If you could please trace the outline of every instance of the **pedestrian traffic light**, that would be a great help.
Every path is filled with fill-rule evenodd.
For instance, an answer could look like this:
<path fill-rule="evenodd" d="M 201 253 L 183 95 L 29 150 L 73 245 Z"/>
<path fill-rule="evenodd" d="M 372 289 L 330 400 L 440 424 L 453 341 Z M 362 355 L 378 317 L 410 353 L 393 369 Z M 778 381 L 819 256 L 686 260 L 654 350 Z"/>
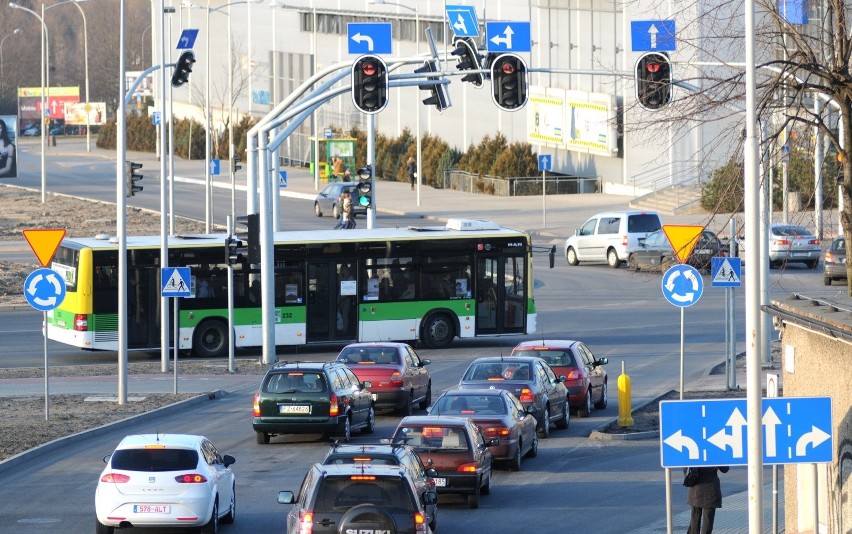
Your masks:
<path fill-rule="evenodd" d="M 366 208 L 370 208 L 372 203 L 372 168 L 368 166 L 358 169 L 359 182 L 357 188 L 357 192 L 358 196 L 357 201 L 359 205 Z"/>
<path fill-rule="evenodd" d="M 426 84 L 417 86 L 422 90 L 430 91 L 431 95 L 422 101 L 425 105 L 435 106 L 440 113 L 451 106 L 449 95 L 444 84 Z M 436 60 L 433 59 L 424 61 L 424 65 L 413 72 L 420 74 L 425 73 L 433 73 L 438 72 Z M 430 77 L 427 79 L 434 80 L 439 79 L 436 77 Z"/>
<path fill-rule="evenodd" d="M 255 265 L 261 263 L 259 227 L 259 214 L 255 213 L 236 217 L 235 222 L 235 234 L 237 239 L 244 243 L 247 248 L 247 257 L 249 264 Z M 236 225 L 244 226 L 245 228 L 236 229 Z"/>
<path fill-rule="evenodd" d="M 134 162 L 126 161 L 125 164 L 125 196 L 130 197 L 143 190 L 143 186 L 136 184 L 144 177 L 139 173 L 137 171 L 142 168 L 143 164 Z"/>
<path fill-rule="evenodd" d="M 528 90 L 527 67 L 523 59 L 515 54 L 507 53 L 496 57 L 491 65 L 492 95 L 494 101 L 497 106 L 506 111 L 516 111 L 524 107 L 528 98 Z"/>
<path fill-rule="evenodd" d="M 470 38 L 457 38 L 454 43 L 454 49 L 451 54 L 458 57 L 458 61 L 456 67 L 459 70 L 464 71 L 469 70 L 478 71 L 482 69 L 482 57 L 478 52 L 476 44 L 474 40 Z M 472 72 L 462 77 L 462 82 L 471 82 L 477 89 L 483 85 L 483 74 L 479 72 Z"/>
<path fill-rule="evenodd" d="M 226 263 L 230 266 L 234 266 L 243 263 L 247 256 L 247 249 L 245 246 L 244 242 L 232 236 L 228 236 L 225 238 L 226 250 Z"/>
<path fill-rule="evenodd" d="M 242 161 L 241 157 L 237 155 L 234 155 L 232 159 L 232 172 L 235 173 L 243 167 L 239 165 Z"/>
<path fill-rule="evenodd" d="M 635 81 L 637 100 L 641 106 L 649 110 L 659 109 L 670 103 L 672 98 L 672 82 L 671 63 L 667 55 L 660 53 L 646 53 L 640 57 L 636 64 L 636 77 Z"/>
<path fill-rule="evenodd" d="M 378 113 L 387 105 L 389 84 L 388 79 L 387 67 L 383 59 L 377 56 L 365 55 L 358 58 L 354 63 L 352 68 L 351 89 L 353 102 L 356 108 L 363 113 L 370 114 Z"/>
<path fill-rule="evenodd" d="M 175 66 L 171 80 L 172 87 L 180 87 L 189 81 L 189 76 L 192 71 L 192 65 L 196 62 L 194 54 L 192 51 L 185 51 L 180 56 Z"/>

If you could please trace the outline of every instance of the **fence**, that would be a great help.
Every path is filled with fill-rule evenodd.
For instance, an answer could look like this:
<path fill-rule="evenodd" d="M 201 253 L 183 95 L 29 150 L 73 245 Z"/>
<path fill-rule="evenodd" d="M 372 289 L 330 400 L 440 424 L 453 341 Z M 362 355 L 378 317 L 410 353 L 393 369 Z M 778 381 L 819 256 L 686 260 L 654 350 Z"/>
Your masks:
<path fill-rule="evenodd" d="M 507 178 L 487 175 L 482 175 L 453 170 L 445 172 L 441 188 L 498 196 L 528 196 L 541 195 L 543 185 L 541 177 L 511 177 Z M 555 175 L 547 175 L 544 180 L 544 191 L 546 195 L 596 193 L 600 192 L 601 185 L 599 177 L 582 177 Z"/>

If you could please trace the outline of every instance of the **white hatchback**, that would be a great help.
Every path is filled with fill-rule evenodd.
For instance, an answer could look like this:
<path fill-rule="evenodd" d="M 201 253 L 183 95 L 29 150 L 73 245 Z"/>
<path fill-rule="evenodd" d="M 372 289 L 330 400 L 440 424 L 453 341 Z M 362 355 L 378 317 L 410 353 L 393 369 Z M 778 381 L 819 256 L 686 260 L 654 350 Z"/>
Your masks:
<path fill-rule="evenodd" d="M 568 264 L 574 266 L 587 261 L 608 263 L 610 267 L 616 268 L 628 260 L 630 253 L 638 250 L 641 244 L 650 233 L 661 229 L 662 225 L 658 213 L 649 211 L 625 211 L 621 212 L 606 212 L 597 214 L 590 218 L 565 241 L 565 256 Z"/>
<path fill-rule="evenodd" d="M 235 461 L 234 457 L 227 455 L 222 456 L 210 441 L 202 436 L 178 434 L 127 435 L 113 453 L 104 458 L 106 465 L 99 479 L 95 496 L 96 532 L 100 534 L 112 534 L 115 528 L 144 527 L 185 527 L 199 529 L 204 533 L 216 533 L 219 521 L 231 524 L 235 517 L 235 477 L 230 467 Z"/>

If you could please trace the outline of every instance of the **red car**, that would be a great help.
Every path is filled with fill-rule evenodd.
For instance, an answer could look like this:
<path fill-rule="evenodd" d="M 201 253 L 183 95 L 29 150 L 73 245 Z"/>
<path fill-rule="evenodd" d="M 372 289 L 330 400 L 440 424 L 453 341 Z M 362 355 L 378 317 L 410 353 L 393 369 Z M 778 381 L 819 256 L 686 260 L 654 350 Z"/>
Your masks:
<path fill-rule="evenodd" d="M 349 367 L 362 382 L 366 380 L 371 382 L 370 391 L 373 395 L 374 405 L 377 409 L 390 408 L 400 412 L 403 416 L 412 415 L 415 403 L 423 411 L 431 404 L 431 376 L 426 366 L 432 362 L 427 359 L 421 359 L 410 345 L 404 343 L 382 342 L 380 343 L 358 343 L 346 345 L 337 356 L 336 361 Z"/>
<path fill-rule="evenodd" d="M 593 407 L 604 410 L 608 404 L 608 380 L 607 373 L 603 366 L 608 363 L 608 358 L 596 358 L 590 349 L 582 342 L 570 340 L 538 340 L 522 342 L 513 349 L 511 356 L 534 356 L 544 359 L 551 367 L 556 375 L 564 375 L 567 379 L 564 383 L 568 390 L 571 409 L 581 417 L 588 417 Z"/>

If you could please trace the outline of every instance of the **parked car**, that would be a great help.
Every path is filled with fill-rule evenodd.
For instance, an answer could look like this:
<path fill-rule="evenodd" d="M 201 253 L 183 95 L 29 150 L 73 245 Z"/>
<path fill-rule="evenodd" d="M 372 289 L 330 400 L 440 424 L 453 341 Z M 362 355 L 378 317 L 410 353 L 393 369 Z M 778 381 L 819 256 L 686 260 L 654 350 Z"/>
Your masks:
<path fill-rule="evenodd" d="M 458 387 L 462 389 L 503 389 L 511 392 L 517 397 L 524 407 L 535 406 L 534 415 L 537 421 L 538 430 L 542 438 L 549 438 L 550 426 L 553 422 L 560 429 L 568 428 L 570 420 L 568 391 L 564 383 L 566 376 L 557 377 L 546 361 L 538 357 L 518 356 L 509 357 L 485 357 L 475 359 L 463 374 Z"/>
<path fill-rule="evenodd" d="M 286 517 L 286 532 L 320 534 L 392 532 L 398 534 L 429 534 L 427 507 L 437 505 L 437 494 L 433 491 L 424 491 L 418 488 L 407 471 L 396 466 L 360 463 L 331 465 L 315 464 L 309 468 L 297 495 L 291 491 L 279 491 L 278 503 L 294 505 Z"/>
<path fill-rule="evenodd" d="M 635 251 L 631 252 L 628 259 L 628 266 L 637 271 L 642 269 L 663 271 L 680 262 L 669 240 L 662 229 L 648 235 Z M 688 258 L 687 263 L 700 271 L 710 272 L 712 264 L 712 257 L 727 256 L 727 252 L 722 243 L 715 233 L 705 230 L 701 234 L 691 253 Z"/>
<path fill-rule="evenodd" d="M 834 280 L 838 280 L 847 281 L 846 260 L 845 238 L 841 236 L 834 239 L 824 257 L 824 285 L 831 285 Z"/>
<path fill-rule="evenodd" d="M 803 262 L 809 269 L 817 269 L 822 252 L 820 246 L 820 240 L 808 230 L 801 226 L 778 223 L 771 223 L 769 227 L 769 259 L 771 268 L 779 267 L 789 262 Z M 745 263 L 745 252 L 746 246 L 749 242 L 746 237 L 740 236 L 737 240 L 738 255 Z"/>
<path fill-rule="evenodd" d="M 325 465 L 362 464 L 399 466 L 407 472 L 414 484 L 418 495 L 422 495 L 427 492 L 435 492 L 435 478 L 438 472 L 433 468 L 426 468 L 412 447 L 402 444 L 341 444 L 336 441 L 321 464 Z M 424 508 L 430 529 L 434 532 L 437 527 L 437 501 L 433 504 L 426 504 Z"/>
<path fill-rule="evenodd" d="M 219 523 L 233 523 L 235 516 L 235 476 L 230 466 L 235 463 L 235 458 L 229 455 L 222 456 L 213 444 L 203 436 L 179 434 L 139 434 L 125 437 L 111 454 L 103 458 L 106 466 L 102 472 L 95 491 L 96 531 L 100 534 L 112 534 L 116 528 L 143 527 L 200 527 L 202 533 L 216 533 Z"/>
<path fill-rule="evenodd" d="M 362 215 L 366 215 L 367 208 L 357 203 L 357 182 L 336 182 L 328 185 L 315 197 L 314 210 L 317 217 L 322 217 L 324 213 L 330 213 L 334 219 L 340 219 L 342 208 L 342 197 L 344 192 L 349 192 L 352 196 L 352 212 L 353 216 Z"/>
<path fill-rule="evenodd" d="M 421 359 L 410 345 L 404 343 L 383 342 L 379 343 L 358 343 L 346 345 L 337 356 L 336 361 L 345 364 L 351 369 L 361 382 L 371 381 L 370 391 L 373 397 L 374 405 L 377 409 L 390 408 L 400 412 L 403 416 L 412 415 L 415 403 L 421 410 L 427 408 L 431 402 L 431 376 L 426 366 L 432 362 L 427 359 Z"/>
<path fill-rule="evenodd" d="M 480 495 L 489 495 L 491 485 L 493 460 L 490 448 L 498 444 L 496 440 L 486 440 L 476 425 L 468 417 L 430 416 L 411 416 L 403 418 L 398 425 L 393 435 L 392 442 L 411 445 L 426 466 L 433 468 L 438 472 L 435 481 L 437 494 L 461 494 L 467 496 L 469 508 L 479 508 Z"/>
<path fill-rule="evenodd" d="M 38 125 L 31 123 L 24 126 L 21 131 L 21 136 L 36 136 L 40 135 L 40 129 Z"/>
<path fill-rule="evenodd" d="M 456 389 L 444 392 L 435 402 L 429 411 L 429 415 L 450 415 L 470 418 L 479 428 L 486 440 L 496 440 L 497 444 L 491 447 L 492 456 L 495 461 L 505 461 L 511 470 L 516 471 L 520 470 L 522 457 L 536 457 L 538 448 L 537 422 L 531 414 L 535 412 L 535 406 L 524 407 L 511 392 L 499 389 L 461 390 Z"/>
<path fill-rule="evenodd" d="M 565 245 L 565 256 L 569 265 L 575 266 L 582 262 L 605 262 L 611 267 L 616 268 L 628 260 L 630 253 L 635 250 L 650 233 L 661 229 L 662 225 L 659 215 L 655 212 L 633 211 L 599 213 L 590 218 L 579 228 L 575 230 L 575 234 L 567 239 Z"/>
<path fill-rule="evenodd" d="M 335 435 L 346 441 L 351 437 L 351 431 L 359 429 L 370 434 L 375 426 L 375 412 L 369 382 L 361 382 L 348 367 L 339 363 L 291 363 L 283 362 L 277 364 L 266 373 L 254 398 L 252 423 L 258 444 L 268 444 L 271 435 L 290 434 L 321 433 L 327 437 Z"/>
<path fill-rule="evenodd" d="M 570 406 L 580 417 L 589 417 L 593 405 L 596 409 L 605 409 L 608 404 L 608 376 L 603 366 L 609 362 L 607 358 L 596 358 L 590 349 L 582 342 L 571 340 L 537 340 L 519 343 L 512 351 L 511 356 L 533 356 L 541 358 L 548 363 L 555 373 L 566 377 L 564 384 L 568 391 Z"/>

